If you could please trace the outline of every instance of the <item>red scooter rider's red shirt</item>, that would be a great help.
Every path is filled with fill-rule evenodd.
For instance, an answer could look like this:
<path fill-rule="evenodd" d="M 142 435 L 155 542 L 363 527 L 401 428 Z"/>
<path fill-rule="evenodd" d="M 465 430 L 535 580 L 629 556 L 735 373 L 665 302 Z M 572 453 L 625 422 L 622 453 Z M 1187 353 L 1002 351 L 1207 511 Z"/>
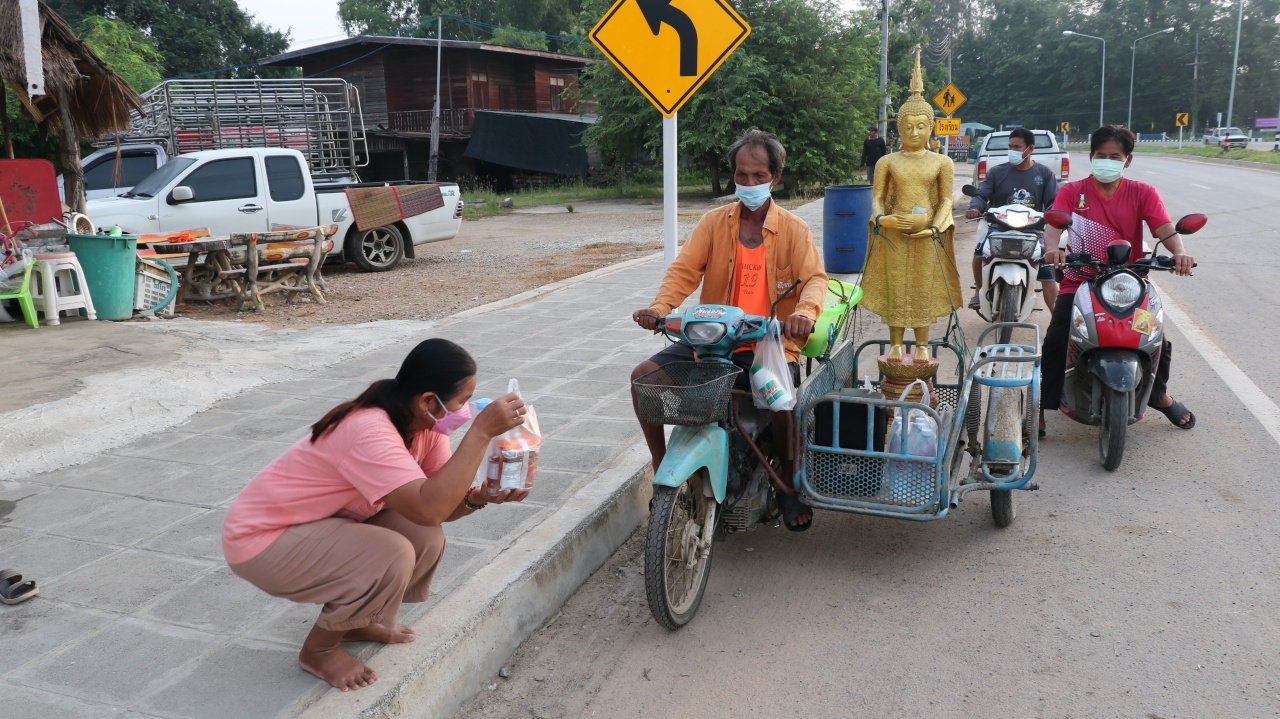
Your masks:
<path fill-rule="evenodd" d="M 1115 194 L 1108 198 L 1101 194 L 1092 176 L 1060 186 L 1052 208 L 1073 213 L 1073 225 L 1069 232 L 1068 252 L 1088 252 L 1096 258 L 1102 258 L 1108 240 L 1117 236 L 1133 245 L 1133 259 L 1143 257 L 1143 227 L 1144 222 L 1153 236 L 1157 228 L 1169 223 L 1170 218 L 1155 187 L 1139 181 L 1122 178 Z M 1060 294 L 1072 294 L 1093 273 L 1070 270 L 1065 271 Z"/>

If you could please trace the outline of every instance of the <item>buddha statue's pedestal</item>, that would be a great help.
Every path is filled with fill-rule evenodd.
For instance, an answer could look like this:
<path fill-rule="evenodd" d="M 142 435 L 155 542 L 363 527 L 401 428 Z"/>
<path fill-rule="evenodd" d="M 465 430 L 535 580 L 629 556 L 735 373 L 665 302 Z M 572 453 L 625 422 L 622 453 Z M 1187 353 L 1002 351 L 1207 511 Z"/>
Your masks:
<path fill-rule="evenodd" d="M 940 365 L 938 358 L 931 358 L 926 362 L 917 362 L 912 354 L 906 354 L 901 361 L 890 361 L 887 355 L 881 355 L 878 359 L 879 369 L 884 378 L 879 388 L 886 399 L 898 400 L 912 383 L 922 379 L 929 390 L 929 405 L 936 408 L 937 400 L 934 384 Z M 918 385 L 910 389 L 904 400 L 914 402 L 922 402 L 924 393 Z"/>

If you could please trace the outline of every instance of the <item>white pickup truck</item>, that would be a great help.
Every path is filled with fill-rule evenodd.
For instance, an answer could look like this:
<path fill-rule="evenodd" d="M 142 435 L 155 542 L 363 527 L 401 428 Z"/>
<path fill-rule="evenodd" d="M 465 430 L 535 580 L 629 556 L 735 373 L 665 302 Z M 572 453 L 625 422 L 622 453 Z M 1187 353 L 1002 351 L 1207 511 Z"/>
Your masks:
<path fill-rule="evenodd" d="M 269 230 L 272 225 L 312 226 L 334 224 L 339 226 L 331 256 L 350 260 L 368 272 L 386 271 L 396 267 L 404 256 L 414 257 L 414 245 L 454 238 L 460 229 L 463 204 L 457 184 L 439 183 L 445 206 L 381 227 L 357 230 L 344 189 L 413 183 L 314 183 L 301 152 L 289 149 L 257 148 L 195 152 L 172 158 L 122 195 L 88 201 L 86 213 L 97 228 L 118 225 L 129 234 L 174 232 L 202 227 L 217 235 Z"/>
<path fill-rule="evenodd" d="M 1056 173 L 1060 183 L 1069 179 L 1070 169 L 1070 162 L 1068 153 L 1060 148 L 1054 135 L 1046 130 L 1031 130 L 1034 137 L 1033 161 L 1046 166 Z M 984 137 L 977 153 L 976 163 L 973 174 L 973 185 L 978 185 L 985 177 L 987 172 L 996 165 L 1007 162 L 1007 152 L 1009 148 L 1010 131 L 996 131 Z"/>
<path fill-rule="evenodd" d="M 1225 149 L 1234 148 L 1247 148 L 1251 139 L 1238 127 L 1224 127 L 1208 131 L 1203 137 L 1204 145 L 1221 147 Z"/>

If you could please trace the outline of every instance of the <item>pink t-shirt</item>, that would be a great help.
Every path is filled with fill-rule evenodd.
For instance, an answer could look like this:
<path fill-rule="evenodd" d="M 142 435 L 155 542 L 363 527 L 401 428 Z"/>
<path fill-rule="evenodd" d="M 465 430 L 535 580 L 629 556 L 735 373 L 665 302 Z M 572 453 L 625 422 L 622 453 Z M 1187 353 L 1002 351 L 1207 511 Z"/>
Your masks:
<path fill-rule="evenodd" d="M 1052 208 L 1068 212 L 1087 221 L 1073 223 L 1069 239 L 1069 252 L 1088 251 L 1096 257 L 1103 257 L 1093 248 L 1084 247 L 1089 225 L 1099 225 L 1110 229 L 1111 233 L 1096 233 L 1100 236 L 1113 234 L 1132 244 L 1134 260 L 1143 256 L 1144 222 L 1154 237 L 1156 229 L 1171 221 L 1159 195 L 1153 186 L 1139 181 L 1122 178 L 1116 192 L 1108 199 L 1097 188 L 1096 184 L 1091 176 L 1060 186 Z M 1066 272 L 1060 290 L 1062 294 L 1073 294 L 1082 282 L 1080 273 Z"/>
<path fill-rule="evenodd" d="M 223 524 L 223 547 L 226 560 L 233 564 L 245 563 L 263 551 L 289 527 L 337 516 L 363 521 L 384 509 L 382 498 L 402 485 L 435 474 L 451 456 L 448 438 L 431 430 L 417 434 L 408 449 L 387 415 L 381 408 L 355 410 L 313 445 L 308 434 L 256 475 L 232 503 Z"/>

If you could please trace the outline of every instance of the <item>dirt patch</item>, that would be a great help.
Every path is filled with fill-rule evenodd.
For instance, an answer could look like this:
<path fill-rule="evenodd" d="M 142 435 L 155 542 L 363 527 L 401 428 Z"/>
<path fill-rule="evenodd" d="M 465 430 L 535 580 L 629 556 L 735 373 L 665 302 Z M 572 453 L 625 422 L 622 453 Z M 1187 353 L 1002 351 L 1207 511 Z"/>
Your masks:
<path fill-rule="evenodd" d="M 231 300 L 179 304 L 179 315 L 204 320 L 234 320 L 267 324 L 273 327 L 303 328 L 323 324 L 347 324 L 379 319 L 436 319 L 622 261 L 640 257 L 661 249 L 662 204 L 651 200 L 610 200 L 606 201 L 575 201 L 572 212 L 561 206 L 545 206 L 464 222 L 458 236 L 452 240 L 417 246 L 415 259 L 406 259 L 394 270 L 383 273 L 363 273 L 352 264 L 330 265 L 325 269 L 328 305 L 320 305 L 301 295 L 290 305 L 281 294 L 263 296 L 266 312 L 236 311 Z M 715 205 L 714 201 L 682 202 L 680 216 L 682 223 L 693 223 Z"/>
<path fill-rule="evenodd" d="M 643 567 L 644 530 L 638 530 L 570 599 L 555 618 L 525 641 L 505 666 L 510 678 L 493 677 L 482 691 L 458 713 L 455 719 L 505 719 L 519 717 L 535 717 L 539 719 L 560 719 L 592 715 L 587 710 L 602 687 L 613 678 L 609 672 L 629 645 L 636 632 L 651 621 L 645 598 Z M 626 678 L 643 682 L 648 676 Z"/>

